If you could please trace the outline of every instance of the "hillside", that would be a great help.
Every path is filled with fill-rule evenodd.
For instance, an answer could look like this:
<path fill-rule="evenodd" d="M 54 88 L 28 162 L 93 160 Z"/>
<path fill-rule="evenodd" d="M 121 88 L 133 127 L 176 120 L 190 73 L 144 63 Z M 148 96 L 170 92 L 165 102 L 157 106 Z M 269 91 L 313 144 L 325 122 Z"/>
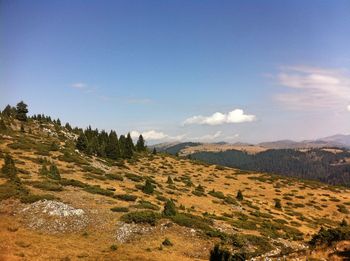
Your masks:
<path fill-rule="evenodd" d="M 342 187 L 332 187 L 321 183 L 305 181 L 268 174 L 204 164 L 191 160 L 170 156 L 165 154 L 135 151 L 130 159 L 101 157 L 80 152 L 76 147 L 78 134 L 56 121 L 44 121 L 32 118 L 22 121 L 2 115 L 1 121 L 0 152 L 2 171 L 0 178 L 0 260 L 74 260 L 79 259 L 96 260 L 207 260 L 215 244 L 220 243 L 237 256 L 245 258 L 268 256 L 277 258 L 287 255 L 291 257 L 326 257 L 335 253 L 310 251 L 308 242 L 322 227 L 329 228 L 338 227 L 343 220 L 349 222 L 350 190 Z"/>

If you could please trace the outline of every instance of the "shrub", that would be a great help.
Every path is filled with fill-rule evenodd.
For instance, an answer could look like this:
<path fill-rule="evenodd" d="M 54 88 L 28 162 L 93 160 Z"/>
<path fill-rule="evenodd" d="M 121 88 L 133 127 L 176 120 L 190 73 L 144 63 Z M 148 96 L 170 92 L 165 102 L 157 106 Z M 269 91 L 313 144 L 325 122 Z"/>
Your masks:
<path fill-rule="evenodd" d="M 145 194 L 152 194 L 154 192 L 154 188 L 151 182 L 149 182 L 151 181 L 147 179 L 145 182 L 145 184 L 142 190 Z"/>
<path fill-rule="evenodd" d="M 110 209 L 112 212 L 129 212 L 129 209 L 126 207 L 114 207 Z"/>
<path fill-rule="evenodd" d="M 282 206 L 280 200 L 275 200 L 275 208 L 278 209 L 282 209 Z"/>
<path fill-rule="evenodd" d="M 337 205 L 338 211 L 341 213 L 345 214 L 349 214 L 349 211 L 345 205 L 341 204 L 339 205 Z"/>
<path fill-rule="evenodd" d="M 159 220 L 161 216 L 157 213 L 152 211 L 139 211 L 137 212 L 131 212 L 126 214 L 121 217 L 121 220 L 127 223 L 145 223 L 155 226 L 157 221 Z"/>
<path fill-rule="evenodd" d="M 175 223 L 181 226 L 189 227 L 191 228 L 200 229 L 204 231 L 210 231 L 211 229 L 210 225 L 212 225 L 212 221 L 201 217 L 186 213 L 178 213 L 174 216 L 171 216 L 171 220 Z"/>
<path fill-rule="evenodd" d="M 225 199 L 225 195 L 220 191 L 215 191 L 213 188 L 213 190 L 208 192 L 208 194 L 214 197 L 221 199 Z"/>
<path fill-rule="evenodd" d="M 242 201 L 243 199 L 243 195 L 240 189 L 237 193 L 236 198 L 237 200 Z"/>
<path fill-rule="evenodd" d="M 62 186 L 58 183 L 53 182 L 46 180 L 41 182 L 39 181 L 35 181 L 29 182 L 27 183 L 33 186 L 33 187 L 48 191 L 61 191 L 63 190 Z"/>
<path fill-rule="evenodd" d="M 174 183 L 171 177 L 169 175 L 167 179 L 167 184 L 174 184 Z"/>
<path fill-rule="evenodd" d="M 242 260 L 243 261 L 248 259 L 248 256 L 244 253 L 238 253 L 232 254 L 229 250 L 222 248 L 218 245 L 215 245 L 213 249 L 210 252 L 210 256 L 209 260 L 212 261 L 238 261 Z"/>
<path fill-rule="evenodd" d="M 125 201 L 136 201 L 137 197 L 137 196 L 129 194 L 118 194 L 120 195 L 115 195 L 114 198 L 119 199 Z"/>
<path fill-rule="evenodd" d="M 126 172 L 125 177 L 135 182 L 139 182 L 143 180 L 143 177 L 140 176 L 132 173 L 127 173 Z"/>
<path fill-rule="evenodd" d="M 164 216 L 170 217 L 171 216 L 175 216 L 176 214 L 176 208 L 174 202 L 171 200 L 167 200 L 164 206 L 164 208 L 163 212 Z"/>
<path fill-rule="evenodd" d="M 325 244 L 330 245 L 334 242 L 335 242 L 343 240 L 350 240 L 350 229 L 349 225 L 344 227 L 340 227 L 327 229 L 327 230 L 322 227 L 318 233 L 314 235 L 313 236 L 309 243 L 311 246 L 316 247 L 314 246 Z"/>
<path fill-rule="evenodd" d="M 50 194 L 38 195 L 29 194 L 27 195 L 23 195 L 20 197 L 20 201 L 23 203 L 33 203 L 37 201 L 46 199 L 47 200 L 53 200 L 57 198 Z"/>
<path fill-rule="evenodd" d="M 4 164 L 1 170 L 4 175 L 10 180 L 17 182 L 20 182 L 19 178 L 17 176 L 17 172 L 18 172 L 13 159 L 9 154 L 6 154 L 4 160 Z"/>
<path fill-rule="evenodd" d="M 162 243 L 163 246 L 173 246 L 173 244 L 167 237 Z"/>
<path fill-rule="evenodd" d="M 135 205 L 132 207 L 137 208 L 147 209 L 156 210 L 160 210 L 160 207 L 156 205 L 151 203 L 152 202 L 141 200 L 138 205 Z"/>
<path fill-rule="evenodd" d="M 88 185 L 89 186 L 84 187 L 84 191 L 94 194 L 97 194 L 107 196 L 113 196 L 114 194 L 113 192 L 102 188 L 97 185 L 92 186 Z"/>
<path fill-rule="evenodd" d="M 123 179 L 122 175 L 118 174 L 114 174 L 110 173 L 109 174 L 105 174 L 105 177 L 111 180 L 114 180 L 123 181 Z"/>
<path fill-rule="evenodd" d="M 112 251 L 116 251 L 118 249 L 117 245 L 114 244 L 110 246 L 110 250 Z"/>
<path fill-rule="evenodd" d="M 48 172 L 48 177 L 56 180 L 60 180 L 61 178 L 59 171 L 56 165 L 54 164 L 53 163 L 50 167 L 49 174 Z"/>
<path fill-rule="evenodd" d="M 70 186 L 82 188 L 88 187 L 89 185 L 80 181 L 72 179 L 64 179 L 64 178 L 60 180 L 59 183 L 64 186 Z"/>

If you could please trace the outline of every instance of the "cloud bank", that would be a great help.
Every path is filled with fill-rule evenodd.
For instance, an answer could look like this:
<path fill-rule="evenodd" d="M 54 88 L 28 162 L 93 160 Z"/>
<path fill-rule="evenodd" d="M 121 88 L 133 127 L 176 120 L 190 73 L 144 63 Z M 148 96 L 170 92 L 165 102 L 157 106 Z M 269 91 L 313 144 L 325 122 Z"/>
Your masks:
<path fill-rule="evenodd" d="M 280 73 L 277 74 L 276 79 L 278 84 L 287 88 L 283 92 L 276 95 L 275 98 L 289 107 L 293 109 L 318 109 L 322 108 L 329 109 L 336 109 L 349 110 L 350 100 L 350 76 L 345 74 L 345 70 L 341 70 L 303 66 L 288 66 L 286 67 L 282 67 Z"/>
<path fill-rule="evenodd" d="M 131 131 L 130 134 L 133 139 L 136 139 L 142 134 L 142 135 L 146 141 L 149 140 L 153 141 L 158 140 L 181 140 L 185 137 L 184 133 L 183 135 L 171 136 L 164 133 L 160 131 L 150 130 L 151 131 L 140 132 L 133 130 L 135 131 Z"/>
<path fill-rule="evenodd" d="M 234 123 L 251 122 L 256 120 L 256 116 L 255 115 L 251 115 L 245 114 L 243 110 L 241 109 L 236 109 L 232 111 L 227 113 L 216 112 L 213 114 L 209 116 L 204 116 L 200 115 L 191 117 L 185 120 L 183 123 L 185 125 L 197 124 L 202 125 L 218 125 L 230 123 Z"/>

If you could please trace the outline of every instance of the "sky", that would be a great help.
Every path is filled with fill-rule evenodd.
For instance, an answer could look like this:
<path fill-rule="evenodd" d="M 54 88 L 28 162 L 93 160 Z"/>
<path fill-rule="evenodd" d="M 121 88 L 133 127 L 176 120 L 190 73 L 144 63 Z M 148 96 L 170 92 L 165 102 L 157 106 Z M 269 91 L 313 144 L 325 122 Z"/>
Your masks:
<path fill-rule="evenodd" d="M 30 114 L 44 113 L 74 126 L 116 130 L 118 134 L 131 132 L 133 138 L 142 133 L 149 144 L 172 141 L 229 142 L 249 142 L 253 143 L 283 139 L 301 140 L 318 138 L 339 133 L 350 134 L 350 4 L 348 0 L 272 1 L 210 1 L 186 0 L 182 1 L 92 0 L 34 0 L 0 0 L 0 109 L 23 100 L 28 104 Z"/>

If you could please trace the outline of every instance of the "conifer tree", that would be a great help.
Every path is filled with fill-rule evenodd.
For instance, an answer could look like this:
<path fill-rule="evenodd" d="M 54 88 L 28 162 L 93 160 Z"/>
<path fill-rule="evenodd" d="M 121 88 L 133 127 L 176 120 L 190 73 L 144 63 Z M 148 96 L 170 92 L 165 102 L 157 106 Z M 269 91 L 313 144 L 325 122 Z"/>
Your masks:
<path fill-rule="evenodd" d="M 174 183 L 171 177 L 169 175 L 167 179 L 167 184 L 171 184 L 169 185 L 173 184 L 174 184 Z"/>
<path fill-rule="evenodd" d="M 243 195 L 240 189 L 237 193 L 236 199 L 242 201 L 243 199 Z"/>
<path fill-rule="evenodd" d="M 128 133 L 126 139 L 127 145 L 128 143 L 132 151 L 136 150 L 135 149 L 135 146 L 131 137 L 130 133 Z"/>
<path fill-rule="evenodd" d="M 27 121 L 27 112 L 28 114 L 27 104 L 26 104 L 22 101 L 18 103 L 16 107 L 16 118 L 21 121 Z"/>
<path fill-rule="evenodd" d="M 61 122 L 59 118 L 58 118 L 56 122 L 57 124 L 57 125 L 61 126 Z"/>
<path fill-rule="evenodd" d="M 15 163 L 12 157 L 8 154 L 6 154 L 4 160 L 4 164 L 1 170 L 4 175 L 9 178 L 9 180 L 17 182 L 19 182 L 19 178 L 17 176 L 17 169 L 15 165 Z"/>
<path fill-rule="evenodd" d="M 0 131 L 3 130 L 7 130 L 7 127 L 3 119 L 0 119 Z"/>
<path fill-rule="evenodd" d="M 145 142 L 143 137 L 144 136 L 140 135 L 136 144 L 136 149 L 138 152 L 142 152 L 146 150 Z"/>
<path fill-rule="evenodd" d="M 115 131 L 111 131 L 108 137 L 108 141 L 105 150 L 107 158 L 108 157 L 112 159 L 116 159 L 120 158 L 121 155 L 119 143 L 117 135 Z"/>
<path fill-rule="evenodd" d="M 65 127 L 68 131 L 72 131 L 72 129 L 71 125 L 67 122 L 65 125 Z"/>
<path fill-rule="evenodd" d="M 158 154 L 157 153 L 156 148 L 154 146 L 152 153 L 154 155 Z"/>
<path fill-rule="evenodd" d="M 176 214 L 176 208 L 174 202 L 171 200 L 167 200 L 164 206 L 164 208 L 163 212 L 164 216 L 170 217 L 171 216 L 175 216 Z"/>
<path fill-rule="evenodd" d="M 39 169 L 39 174 L 43 176 L 48 176 L 49 175 L 49 171 L 48 170 L 45 162 L 44 162 L 40 170 Z"/>
<path fill-rule="evenodd" d="M 10 117 L 14 115 L 16 110 L 16 109 L 12 107 L 9 105 L 8 104 L 2 112 L 2 115 L 6 117 Z"/>
<path fill-rule="evenodd" d="M 147 194 L 152 194 L 154 192 L 154 188 L 151 182 L 147 179 L 143 188 L 142 191 Z"/>
<path fill-rule="evenodd" d="M 49 172 L 49 175 L 48 176 L 53 179 L 58 180 L 62 179 L 61 178 L 59 171 L 56 165 L 55 164 L 51 164 Z"/>
<path fill-rule="evenodd" d="M 126 140 L 126 139 L 124 135 L 121 135 L 119 138 L 119 144 L 121 155 L 124 159 L 125 155 L 124 157 L 125 154 Z"/>
<path fill-rule="evenodd" d="M 84 133 L 81 133 L 78 138 L 77 140 L 76 147 L 79 151 L 84 151 L 82 152 L 86 151 L 87 147 L 87 143 L 88 143 L 87 139 Z"/>

